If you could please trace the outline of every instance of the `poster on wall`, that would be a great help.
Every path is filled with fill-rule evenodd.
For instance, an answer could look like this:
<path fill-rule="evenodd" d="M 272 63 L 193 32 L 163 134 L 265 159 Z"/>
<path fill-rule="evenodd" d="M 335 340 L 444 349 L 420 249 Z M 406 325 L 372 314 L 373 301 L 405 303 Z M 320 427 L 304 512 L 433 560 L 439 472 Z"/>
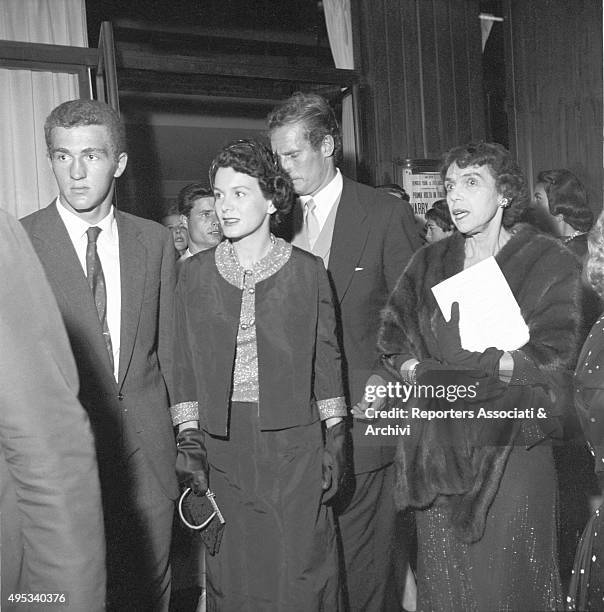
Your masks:
<path fill-rule="evenodd" d="M 395 161 L 395 175 L 399 184 L 401 184 L 410 197 L 410 203 L 417 219 L 423 222 L 425 213 L 435 201 L 445 197 L 444 185 L 439 172 L 441 160 L 435 159 L 407 159 Z"/>

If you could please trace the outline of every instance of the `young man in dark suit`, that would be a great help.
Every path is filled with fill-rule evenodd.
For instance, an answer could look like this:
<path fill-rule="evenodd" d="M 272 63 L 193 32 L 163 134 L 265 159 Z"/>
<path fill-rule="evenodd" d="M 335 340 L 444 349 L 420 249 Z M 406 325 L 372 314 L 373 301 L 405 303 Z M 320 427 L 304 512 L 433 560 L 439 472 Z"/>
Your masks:
<path fill-rule="evenodd" d="M 43 265 L 58 302 L 68 333 L 80 375 L 80 400 L 90 417 L 95 437 L 101 481 L 106 530 L 108 583 L 107 605 L 109 610 L 167 610 L 170 590 L 169 548 L 174 502 L 179 493 L 175 470 L 176 449 L 169 413 L 166 374 L 169 370 L 175 257 L 170 233 L 158 224 L 116 210 L 112 203 L 116 178 L 122 174 L 127 164 L 124 130 L 118 115 L 108 106 L 95 100 L 73 100 L 56 107 L 46 120 L 45 133 L 50 163 L 59 188 L 59 197 L 49 205 L 22 220 Z"/>
<path fill-rule="evenodd" d="M 315 94 L 297 93 L 272 111 L 268 120 L 272 148 L 293 181 L 299 200 L 291 219 L 290 232 L 293 243 L 323 258 L 334 292 L 339 321 L 349 402 L 356 405 L 353 414 L 362 417 L 365 385 L 380 381 L 371 375 L 378 360 L 376 342 L 380 311 L 412 254 L 421 245 L 413 215 L 408 204 L 344 177 L 336 166 L 336 158 L 341 148 L 341 136 L 337 120 L 327 101 Z M 354 478 L 350 481 L 348 490 L 341 491 L 335 509 L 340 527 L 346 572 L 349 609 L 382 612 L 393 597 L 387 591 L 392 584 L 390 552 L 395 514 L 392 499 L 392 464 L 395 447 L 392 442 L 369 439 L 364 435 L 367 423 L 357 423 L 352 429 Z"/>

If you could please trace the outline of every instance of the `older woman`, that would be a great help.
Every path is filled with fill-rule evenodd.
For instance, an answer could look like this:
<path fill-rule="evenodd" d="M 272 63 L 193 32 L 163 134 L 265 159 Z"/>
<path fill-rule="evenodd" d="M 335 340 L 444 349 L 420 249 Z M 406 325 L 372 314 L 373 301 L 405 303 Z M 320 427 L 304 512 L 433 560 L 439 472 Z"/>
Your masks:
<path fill-rule="evenodd" d="M 236 142 L 220 151 L 209 170 L 219 218 L 226 240 L 209 250 L 196 254 L 182 264 L 176 298 L 176 334 L 174 423 L 180 425 L 179 448 L 189 450 L 190 460 L 176 467 L 183 483 L 202 495 L 210 484 L 227 523 L 219 553 L 207 559 L 207 610 L 339 610 L 339 589 L 335 530 L 330 508 L 325 505 L 337 492 L 345 465 L 343 418 L 347 412 L 342 389 L 340 355 L 335 333 L 335 318 L 328 278 L 322 260 L 271 235 L 270 227 L 289 211 L 294 197 L 293 185 L 268 148 L 254 140 Z M 192 425 L 199 416 L 200 430 Z"/>
<path fill-rule="evenodd" d="M 562 596 L 556 556 L 556 479 L 549 436 L 558 429 L 557 414 L 565 402 L 563 375 L 575 359 L 577 340 L 577 302 L 579 275 L 577 260 L 558 241 L 519 221 L 529 202 L 525 179 L 507 151 L 499 144 L 481 143 L 452 149 L 445 157 L 442 171 L 450 213 L 459 233 L 418 251 L 403 274 L 384 311 L 379 341 L 386 368 L 402 382 L 478 382 L 475 400 L 459 399 L 452 407 L 466 411 L 466 419 L 412 420 L 409 435 L 400 439 L 396 463 L 397 471 L 396 496 L 399 507 L 416 507 L 418 534 L 418 610 L 548 610 L 562 608 Z M 431 290 L 434 285 L 494 255 L 514 295 L 530 333 L 530 340 L 517 350 L 507 352 L 492 346 L 481 353 L 464 350 L 460 341 L 457 310 L 453 307 L 451 321 L 445 323 Z M 548 419 L 517 418 L 479 419 L 479 409 L 500 410 L 544 408 Z M 436 397 L 417 400 L 426 409 L 452 408 L 451 404 Z"/>

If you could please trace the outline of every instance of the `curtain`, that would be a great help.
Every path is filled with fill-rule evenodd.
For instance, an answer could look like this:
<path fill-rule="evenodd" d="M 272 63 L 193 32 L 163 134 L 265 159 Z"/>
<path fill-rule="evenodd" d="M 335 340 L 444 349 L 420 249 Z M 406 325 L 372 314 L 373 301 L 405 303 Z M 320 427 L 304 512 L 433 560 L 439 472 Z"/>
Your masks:
<path fill-rule="evenodd" d="M 80 97 L 76 75 L 35 70 L 15 70 L 2 68 L 0 72 L 0 186 L 0 207 L 19 218 L 47 205 L 57 194 L 55 181 L 47 161 L 43 127 L 45 119 L 52 109 L 63 101 Z M 0 39 L 25 42 L 87 47 L 87 38 L 84 0 L 1 0 L 0 5 Z"/>
<path fill-rule="evenodd" d="M 323 5 L 329 41 L 336 69 L 354 69 L 354 64 L 351 11 L 350 0 L 323 0 Z M 356 157 L 355 132 L 353 106 L 351 92 L 346 92 L 342 101 L 342 145 L 343 151 L 342 168 L 345 174 L 356 179 Z"/>

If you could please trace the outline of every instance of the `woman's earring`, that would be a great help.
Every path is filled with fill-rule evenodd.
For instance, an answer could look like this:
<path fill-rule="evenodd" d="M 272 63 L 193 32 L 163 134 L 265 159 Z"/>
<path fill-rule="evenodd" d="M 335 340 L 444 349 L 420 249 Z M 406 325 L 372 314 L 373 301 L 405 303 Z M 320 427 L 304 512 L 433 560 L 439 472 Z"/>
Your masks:
<path fill-rule="evenodd" d="M 508 202 L 507 198 L 503 198 L 500 202 L 500 207 L 503 208 L 507 207 L 508 203 Z"/>

